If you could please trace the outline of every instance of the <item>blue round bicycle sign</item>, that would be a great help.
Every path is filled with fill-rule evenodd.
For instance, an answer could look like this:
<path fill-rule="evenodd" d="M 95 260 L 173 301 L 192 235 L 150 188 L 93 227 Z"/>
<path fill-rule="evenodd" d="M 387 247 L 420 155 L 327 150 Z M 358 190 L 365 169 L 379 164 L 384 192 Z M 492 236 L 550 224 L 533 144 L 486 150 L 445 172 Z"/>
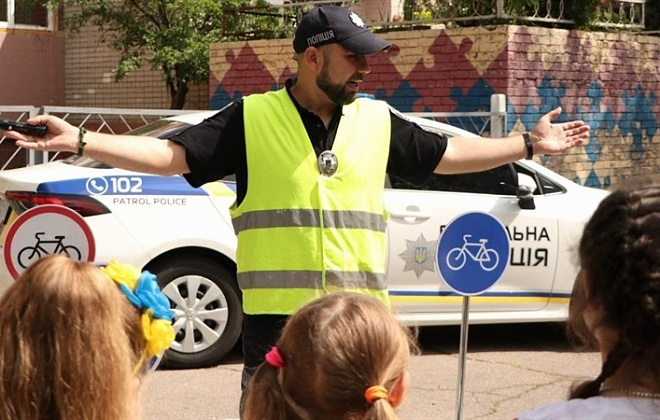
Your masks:
<path fill-rule="evenodd" d="M 451 221 L 445 228 L 439 239 L 436 249 L 436 267 L 440 276 L 452 290 L 462 295 L 477 295 L 492 287 L 499 279 L 503 273 L 508 263 L 510 250 L 508 235 L 505 228 L 499 220 L 487 213 L 475 212 L 461 215 Z"/>

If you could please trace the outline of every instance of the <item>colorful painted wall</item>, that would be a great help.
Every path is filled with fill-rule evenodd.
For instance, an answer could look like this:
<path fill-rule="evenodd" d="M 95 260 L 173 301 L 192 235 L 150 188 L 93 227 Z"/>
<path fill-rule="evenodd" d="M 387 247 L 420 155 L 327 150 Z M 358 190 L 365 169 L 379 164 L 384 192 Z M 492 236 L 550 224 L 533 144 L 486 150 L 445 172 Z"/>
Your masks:
<path fill-rule="evenodd" d="M 512 133 L 530 129 L 540 117 L 556 106 L 562 106 L 564 112 L 558 120 L 583 119 L 593 128 L 589 144 L 560 156 L 539 156 L 534 159 L 580 184 L 606 188 L 632 176 L 644 175 L 660 180 L 660 159 L 656 135 L 660 113 L 660 103 L 655 93 L 660 87 L 660 38 L 626 33 L 597 33 L 517 26 L 467 28 L 392 32 L 381 35 L 393 44 L 391 50 L 369 57 L 372 71 L 363 84 L 362 90 L 386 101 L 400 110 L 418 112 L 483 111 L 489 109 L 491 93 L 506 94 L 508 111 L 508 131 Z M 296 70 L 290 39 L 212 44 L 211 50 L 210 108 L 217 109 L 244 95 L 280 88 Z"/>

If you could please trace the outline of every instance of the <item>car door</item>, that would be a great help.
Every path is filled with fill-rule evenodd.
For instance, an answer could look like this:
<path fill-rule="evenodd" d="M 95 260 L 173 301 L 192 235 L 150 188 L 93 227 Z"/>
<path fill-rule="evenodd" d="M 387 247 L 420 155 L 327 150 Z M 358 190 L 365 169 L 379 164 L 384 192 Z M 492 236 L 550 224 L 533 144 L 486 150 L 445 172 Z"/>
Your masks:
<path fill-rule="evenodd" d="M 515 193 L 518 183 L 515 165 L 509 164 L 483 172 L 454 175 L 434 175 L 422 185 L 414 185 L 392 176 L 385 191 L 386 206 L 390 214 L 388 227 L 389 253 L 387 276 L 391 298 L 398 311 L 417 313 L 461 312 L 462 297 L 448 287 L 436 271 L 436 246 L 442 230 L 453 219 L 467 212 L 486 212 L 498 218 L 507 229 L 511 248 L 508 265 L 499 281 L 487 291 L 471 299 L 470 311 L 531 311 L 543 308 L 547 303 L 552 287 L 557 259 L 558 222 L 554 211 L 541 194 L 534 196 L 535 209 L 522 209 Z"/>

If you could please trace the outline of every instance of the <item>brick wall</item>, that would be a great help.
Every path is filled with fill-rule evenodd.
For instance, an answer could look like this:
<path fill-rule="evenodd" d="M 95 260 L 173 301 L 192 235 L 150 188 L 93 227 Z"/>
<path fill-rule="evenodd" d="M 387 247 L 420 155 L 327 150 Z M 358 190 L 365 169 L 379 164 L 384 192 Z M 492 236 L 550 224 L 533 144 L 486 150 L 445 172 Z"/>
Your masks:
<path fill-rule="evenodd" d="M 580 184 L 606 188 L 628 177 L 644 175 L 660 180 L 660 162 L 656 144 L 660 138 L 656 138 L 660 109 L 655 93 L 659 87 L 660 38 L 635 34 L 586 32 L 516 26 L 466 28 L 392 32 L 381 35 L 392 43 L 392 49 L 369 58 L 372 70 L 361 87 L 363 91 L 371 93 L 403 111 L 467 112 L 489 110 L 490 94 L 501 93 L 507 96 L 509 133 L 529 130 L 540 117 L 558 105 L 565 109 L 558 121 L 583 118 L 593 129 L 589 144 L 562 156 L 536 157 L 538 161 Z M 210 107 L 216 109 L 241 96 L 280 87 L 297 69 L 292 56 L 291 39 L 213 44 L 210 50 Z"/>
<path fill-rule="evenodd" d="M 67 37 L 66 44 L 66 106 L 153 109 L 170 109 L 170 97 L 160 71 L 152 71 L 149 64 L 145 62 L 142 68 L 129 74 L 119 82 L 115 81 L 111 71 L 119 61 L 119 53 L 100 42 L 100 34 L 96 28 L 87 27 L 74 37 Z M 184 109 L 208 109 L 208 84 L 197 86 L 191 86 Z"/>
<path fill-rule="evenodd" d="M 507 96 L 509 132 L 529 130 L 537 119 L 555 106 L 561 105 L 565 111 L 560 120 L 579 118 L 588 122 L 593 129 L 589 144 L 566 155 L 551 157 L 535 157 L 538 161 L 579 183 L 599 187 L 607 187 L 627 177 L 639 175 L 660 178 L 660 163 L 656 144 L 660 105 L 655 92 L 659 90 L 660 38 L 638 34 L 585 32 L 517 26 L 498 26 L 391 32 L 381 35 L 393 44 L 391 50 L 369 57 L 372 70 L 362 88 L 403 111 L 483 111 L 489 108 L 490 94 L 501 93 Z M 62 105 L 82 107 L 169 108 L 169 97 L 159 72 L 144 68 L 129 75 L 119 83 L 114 81 L 111 71 L 119 56 L 99 41 L 99 32 L 89 27 L 78 36 L 65 38 L 61 33 L 0 33 L 0 84 L 3 88 L 2 105 Z M 191 87 L 186 109 L 216 109 L 243 95 L 278 88 L 297 71 L 289 39 L 215 44 L 210 49 L 211 76 L 208 85 Z M 382 1 L 378 7 L 390 7 Z"/>
<path fill-rule="evenodd" d="M 34 106 L 51 105 L 63 105 L 65 93 L 64 54 L 64 34 L 48 31 L 20 30 L 0 30 L 0 105 L 30 105 Z"/>
<path fill-rule="evenodd" d="M 143 68 L 128 75 L 121 82 L 115 82 L 111 70 L 119 60 L 119 54 L 99 41 L 101 33 L 95 28 L 89 27 L 83 29 L 80 34 L 66 39 L 66 97 L 65 102 L 66 106 L 137 108 L 169 108 L 170 99 L 160 72 L 151 70 L 147 63 Z M 387 20 L 403 11 L 403 0 L 364 0 L 356 3 L 356 10 L 368 22 Z M 209 109 L 209 84 L 203 84 L 199 86 L 190 86 L 185 109 Z M 74 13 L 75 9 L 67 7 L 67 13 Z"/>

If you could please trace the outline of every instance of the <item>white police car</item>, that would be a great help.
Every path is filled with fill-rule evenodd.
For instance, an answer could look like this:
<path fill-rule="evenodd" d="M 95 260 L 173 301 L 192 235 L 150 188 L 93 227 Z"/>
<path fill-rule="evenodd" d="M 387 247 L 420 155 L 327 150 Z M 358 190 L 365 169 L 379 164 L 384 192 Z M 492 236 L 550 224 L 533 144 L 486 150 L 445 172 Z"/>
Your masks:
<path fill-rule="evenodd" d="M 4 272 L 0 276 L 0 284 L 4 289 L 34 258 L 57 251 L 106 265 L 112 258 L 154 272 L 175 313 L 176 342 L 166 354 L 165 364 L 174 367 L 202 367 L 217 364 L 236 343 L 241 333 L 241 298 L 235 275 L 235 238 L 228 210 L 234 199 L 235 184 L 230 181 L 214 182 L 193 190 L 181 176 L 153 176 L 112 168 L 91 159 L 71 157 L 67 160 L 0 172 L 0 243 L 3 247 Z M 386 206 L 390 213 L 388 283 L 394 310 L 403 321 L 412 325 L 460 324 L 462 296 L 444 283 L 436 272 L 436 244 L 443 228 L 454 218 L 467 212 L 484 212 L 495 216 L 506 228 L 511 251 L 502 278 L 492 287 L 471 299 L 470 322 L 477 323 L 564 321 L 576 273 L 574 249 L 584 223 L 606 192 L 578 185 L 532 161 L 521 161 L 484 172 L 449 176 L 435 175 L 420 187 L 390 176 L 385 194 Z M 136 130 L 134 134 L 151 134 L 164 139 L 214 113 L 208 112 L 169 117 Z M 462 257 L 478 263 L 483 239 L 464 237 Z M 452 126 L 414 117 L 421 126 L 450 135 L 475 136 Z"/>

